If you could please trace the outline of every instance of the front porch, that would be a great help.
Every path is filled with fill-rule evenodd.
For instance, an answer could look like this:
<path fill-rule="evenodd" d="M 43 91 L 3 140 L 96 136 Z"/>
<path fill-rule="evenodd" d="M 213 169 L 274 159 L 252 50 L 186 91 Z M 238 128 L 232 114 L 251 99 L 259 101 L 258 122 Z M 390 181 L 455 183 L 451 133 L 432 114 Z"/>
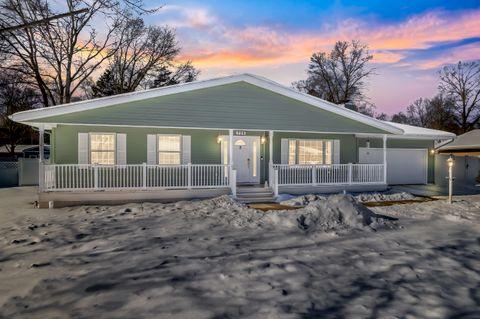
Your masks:
<path fill-rule="evenodd" d="M 306 193 L 328 193 L 346 191 L 365 191 L 382 190 L 386 188 L 386 164 L 365 164 L 351 163 L 357 160 L 356 136 L 351 134 L 307 133 L 236 130 L 200 131 L 199 135 L 193 130 L 175 130 L 173 136 L 181 136 L 178 156 L 183 164 L 161 164 L 157 148 L 150 150 L 150 137 L 163 136 L 172 130 L 163 129 L 159 131 L 145 130 L 145 138 L 148 142 L 144 151 L 146 163 L 129 164 L 131 143 L 127 143 L 129 132 L 122 128 L 123 133 L 107 133 L 117 134 L 115 146 L 116 159 L 123 157 L 124 164 L 117 164 L 65 163 L 55 163 L 60 157 L 58 152 L 54 154 L 54 163 L 50 164 L 41 160 L 39 172 L 40 176 L 39 201 L 42 207 L 65 205 L 104 203 L 122 203 L 132 201 L 172 201 L 184 199 L 204 198 L 228 194 L 241 200 L 250 197 L 238 193 L 237 186 L 255 185 L 260 198 L 266 198 L 265 194 L 272 193 L 270 200 L 274 200 L 281 193 L 299 194 Z M 78 157 L 89 161 L 93 157 L 88 155 L 91 143 L 87 139 L 83 152 L 78 145 Z M 198 164 L 199 158 L 205 158 L 207 153 L 211 160 L 217 157 L 217 163 Z M 304 156 L 310 156 L 319 160 L 321 164 L 304 164 Z M 379 135 L 374 137 L 383 141 L 385 151 L 386 136 Z M 77 135 L 85 135 L 86 128 Z M 42 148 L 43 139 L 39 140 Z M 60 138 L 57 132 L 54 137 Z M 211 155 L 213 151 L 218 155 Z M 318 143 L 307 144 L 313 141 Z M 118 135 L 123 135 L 120 140 Z M 109 128 L 110 132 L 115 128 Z"/>
<path fill-rule="evenodd" d="M 41 164 L 40 170 L 41 178 L 39 202 L 42 207 L 48 207 L 50 201 L 56 203 L 51 205 L 60 206 L 93 203 L 103 203 L 118 204 L 134 201 L 171 201 L 195 198 L 204 198 L 228 194 L 237 197 L 237 191 L 236 170 L 230 165 L 214 165 L 198 164 L 176 165 L 108 165 L 50 164 Z M 386 188 L 384 181 L 384 164 L 342 164 L 320 165 L 287 165 L 275 164 L 270 167 L 272 177 L 270 185 L 275 197 L 282 193 L 300 194 L 305 193 L 328 193 L 344 191 L 361 191 L 382 190 Z"/>

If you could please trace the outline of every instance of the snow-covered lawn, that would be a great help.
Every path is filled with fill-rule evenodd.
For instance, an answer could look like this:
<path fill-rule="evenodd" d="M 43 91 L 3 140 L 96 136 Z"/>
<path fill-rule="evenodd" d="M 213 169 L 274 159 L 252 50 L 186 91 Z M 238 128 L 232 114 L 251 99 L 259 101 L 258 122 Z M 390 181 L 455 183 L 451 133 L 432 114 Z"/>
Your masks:
<path fill-rule="evenodd" d="M 480 318 L 480 196 L 457 197 L 453 205 L 440 201 L 365 209 L 349 196 L 339 195 L 311 203 L 300 210 L 262 213 L 239 205 L 225 197 L 199 202 L 181 202 L 170 204 L 132 204 L 120 206 L 96 206 L 43 210 L 33 209 L 34 189 L 30 188 L 0 189 L 0 317 L 11 318 L 339 318 Z"/>

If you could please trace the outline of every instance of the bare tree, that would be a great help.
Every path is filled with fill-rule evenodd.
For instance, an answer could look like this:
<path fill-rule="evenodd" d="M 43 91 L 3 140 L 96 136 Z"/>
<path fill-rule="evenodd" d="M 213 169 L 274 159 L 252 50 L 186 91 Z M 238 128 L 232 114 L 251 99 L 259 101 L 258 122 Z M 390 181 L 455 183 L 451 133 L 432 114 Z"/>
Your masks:
<path fill-rule="evenodd" d="M 456 65 L 446 66 L 439 72 L 440 80 L 439 90 L 448 97 L 454 101 L 454 118 L 462 133 L 466 132 L 474 128 L 480 121 L 480 64 L 477 60 L 476 62 L 460 62 Z"/>
<path fill-rule="evenodd" d="M 195 80 L 199 73 L 189 61 L 179 65 L 175 60 L 180 50 L 173 30 L 167 27 L 151 26 L 145 26 L 142 19 L 131 20 L 125 27 L 125 35 L 124 40 L 117 51 L 109 60 L 109 65 L 103 73 L 94 84 L 92 83 L 87 91 L 94 97 L 106 96 L 135 91 L 139 88 L 151 88 L 187 82 Z"/>
<path fill-rule="evenodd" d="M 294 82 L 292 85 L 298 89 L 307 93 L 337 104 L 344 104 L 361 100 L 364 96 L 363 92 L 366 79 L 373 73 L 373 69 L 367 67 L 367 65 L 373 58 L 367 46 L 355 40 L 350 42 L 338 41 L 330 53 L 324 52 L 320 52 L 314 53 L 310 59 L 307 79 L 299 82 Z"/>
<path fill-rule="evenodd" d="M 5 72 L 0 74 L 0 137 L 3 145 L 4 143 L 12 156 L 14 155 L 17 144 L 30 137 L 32 132 L 30 127 L 22 124 L 17 123 L 9 119 L 8 116 L 14 113 L 31 109 L 41 101 L 40 96 L 32 87 L 25 83 L 24 79 L 11 72 Z"/>
<path fill-rule="evenodd" d="M 171 67 L 163 66 L 159 69 L 154 72 L 153 80 L 148 84 L 149 88 L 154 88 L 190 82 L 195 81 L 200 73 L 200 71 L 195 68 L 190 61 L 175 67 Z"/>
<path fill-rule="evenodd" d="M 409 124 L 422 127 L 427 127 L 429 119 L 430 114 L 429 113 L 429 108 L 430 100 L 426 98 L 420 98 L 415 100 L 411 105 L 407 107 L 406 113 L 409 120 Z"/>
<path fill-rule="evenodd" d="M 139 86 L 152 71 L 163 66 L 170 64 L 179 53 L 180 49 L 176 40 L 174 31 L 168 27 L 150 26 L 145 26 L 143 19 L 136 19 L 129 22 L 125 27 L 125 36 L 123 41 L 119 48 L 112 57 L 109 67 L 117 84 L 118 93 L 131 92 L 137 89 Z"/>
<path fill-rule="evenodd" d="M 392 116 L 392 121 L 394 122 L 429 128 L 449 131 L 454 132 L 458 132 L 458 127 L 454 121 L 454 104 L 452 100 L 439 93 L 438 95 L 430 99 L 428 98 L 420 98 L 414 101 L 406 110 L 406 112 L 400 112 Z"/>
<path fill-rule="evenodd" d="M 123 2 L 116 0 L 66 0 L 66 5 L 69 11 L 75 11 L 88 7 L 88 11 L 54 20 L 48 23 L 6 32 L 1 34 L 2 40 L 6 45 L 0 46 L 9 57 L 9 63 L 3 63 L 0 69 L 11 70 L 31 78 L 32 82 L 37 86 L 41 94 L 44 106 L 68 103 L 81 87 L 82 83 L 109 58 L 117 51 L 125 35 L 122 31 L 122 27 L 129 18 L 125 13 L 128 9 L 141 10 L 141 0 L 130 0 Z M 0 0 L 0 26 L 27 24 L 39 19 L 45 19 L 55 14 L 46 0 Z M 93 26 L 103 22 L 101 37 Z"/>

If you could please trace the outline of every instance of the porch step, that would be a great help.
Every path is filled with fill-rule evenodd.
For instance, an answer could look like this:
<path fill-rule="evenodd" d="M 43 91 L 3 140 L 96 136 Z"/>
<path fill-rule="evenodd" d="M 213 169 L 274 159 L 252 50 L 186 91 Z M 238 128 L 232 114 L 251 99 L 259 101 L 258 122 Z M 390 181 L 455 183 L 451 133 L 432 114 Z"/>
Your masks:
<path fill-rule="evenodd" d="M 259 187 L 247 187 L 243 186 L 237 188 L 237 200 L 243 203 L 263 203 L 274 202 L 275 200 L 274 192 L 271 188 Z"/>
<path fill-rule="evenodd" d="M 268 192 L 248 193 L 238 193 L 237 191 L 237 197 L 245 198 L 249 198 L 266 197 L 273 197 L 275 193 L 271 192 L 266 191 Z"/>
<path fill-rule="evenodd" d="M 240 193 L 250 193 L 269 192 L 273 192 L 272 189 L 273 188 L 261 186 L 237 186 L 237 194 Z"/>
<path fill-rule="evenodd" d="M 263 197 L 255 198 L 248 198 L 250 199 L 238 198 L 237 196 L 237 201 L 247 204 L 252 203 L 274 203 L 275 201 L 276 200 L 272 197 L 268 197 L 262 198 Z"/>

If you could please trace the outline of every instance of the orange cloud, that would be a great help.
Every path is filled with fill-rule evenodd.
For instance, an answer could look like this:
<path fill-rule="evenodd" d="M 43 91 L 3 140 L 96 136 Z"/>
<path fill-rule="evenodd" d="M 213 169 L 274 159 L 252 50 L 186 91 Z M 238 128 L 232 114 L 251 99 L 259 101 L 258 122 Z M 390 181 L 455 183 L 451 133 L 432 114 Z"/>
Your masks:
<path fill-rule="evenodd" d="M 207 13 L 202 14 L 209 17 L 208 23 L 199 24 L 204 31 L 200 36 L 204 39 L 187 49 L 181 59 L 190 60 L 202 67 L 235 64 L 246 66 L 293 63 L 307 61 L 313 52 L 330 50 L 335 41 L 357 39 L 368 44 L 374 55 L 374 63 L 398 63 L 407 55 L 398 51 L 413 49 L 425 49 L 433 46 L 435 42 L 453 41 L 480 36 L 480 10 L 464 13 L 454 18 L 447 16 L 441 12 L 432 12 L 419 16 L 413 17 L 402 23 L 392 25 L 372 27 L 370 24 L 355 20 L 345 20 L 335 27 L 326 32 L 313 35 L 305 33 L 293 34 L 271 27 L 261 26 L 257 27 L 235 28 L 222 23 Z M 461 55 L 468 58 L 479 57 L 478 53 L 473 48 L 468 55 Z M 198 46 L 208 47 L 208 51 L 198 51 Z M 428 62 L 423 62 L 423 67 L 427 66 Z M 191 27 L 195 24 L 190 22 Z"/>

